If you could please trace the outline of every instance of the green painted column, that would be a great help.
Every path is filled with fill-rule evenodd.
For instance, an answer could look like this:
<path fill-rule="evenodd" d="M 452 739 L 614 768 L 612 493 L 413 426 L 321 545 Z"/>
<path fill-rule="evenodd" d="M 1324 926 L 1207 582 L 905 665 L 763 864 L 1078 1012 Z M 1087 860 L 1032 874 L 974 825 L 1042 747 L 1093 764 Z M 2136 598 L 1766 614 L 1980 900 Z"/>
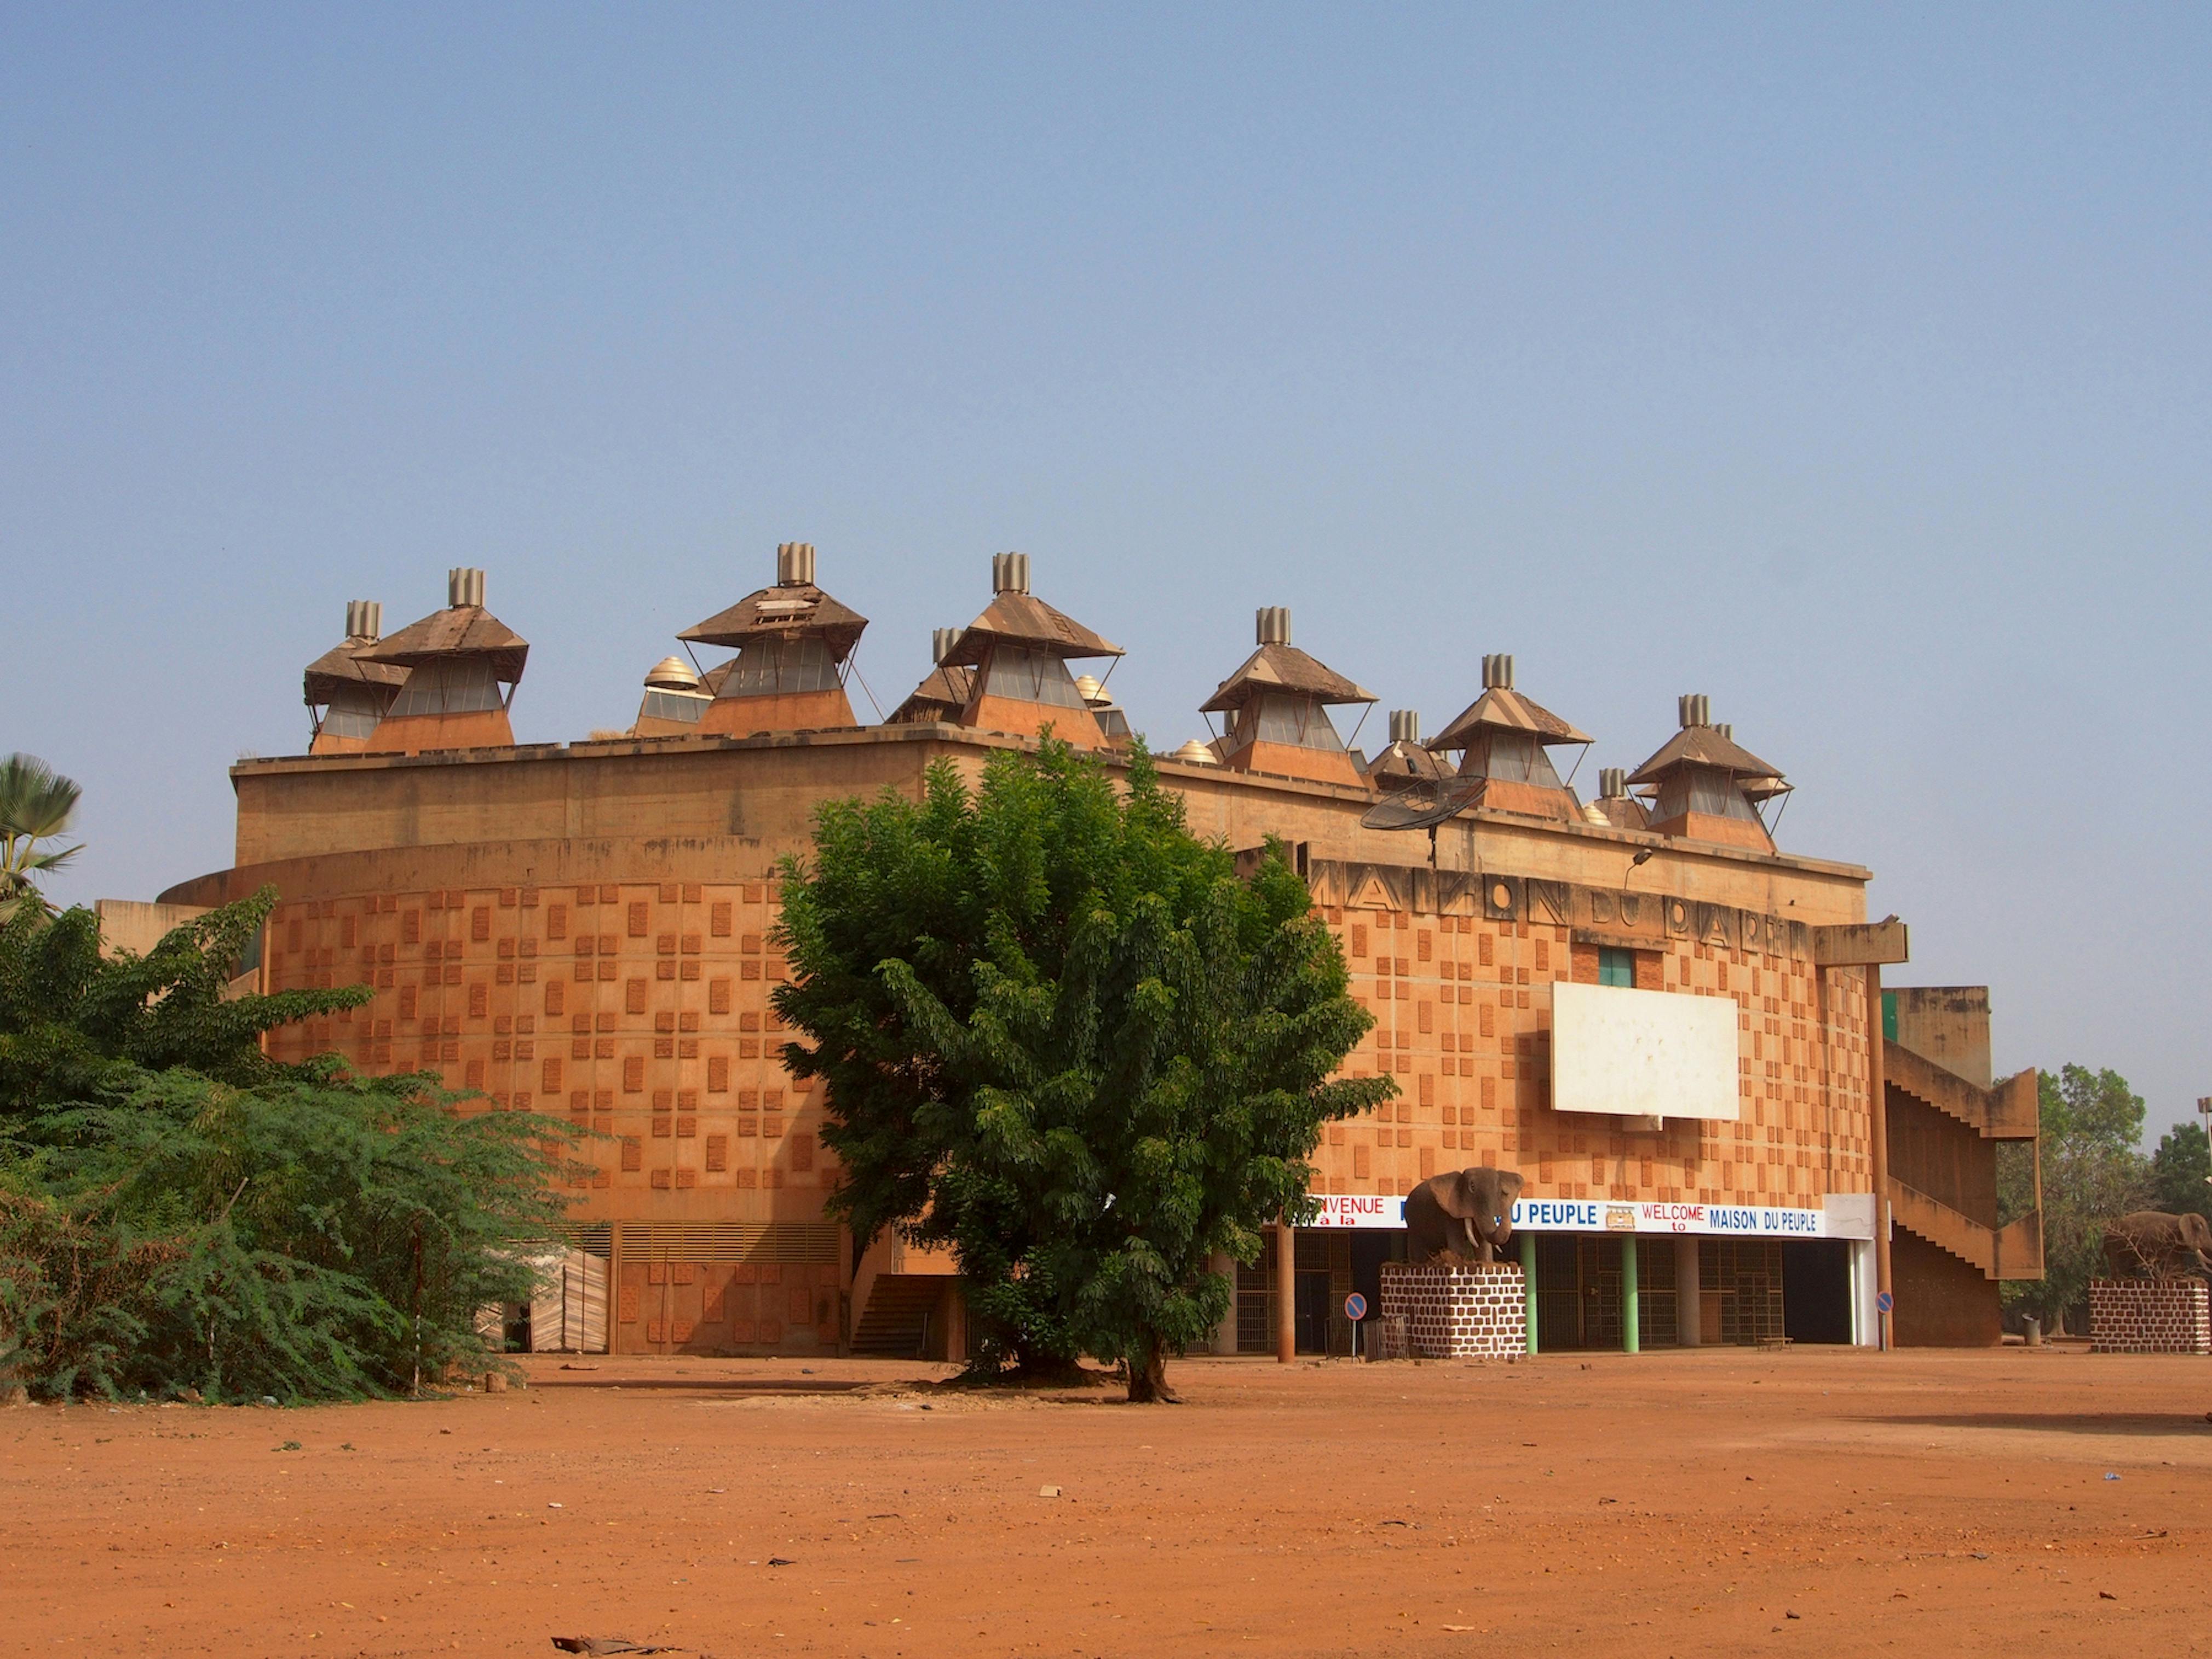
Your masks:
<path fill-rule="evenodd" d="M 1622 1239 L 1623 1351 L 1632 1355 L 1640 1352 L 1640 1300 L 1638 1241 L 1637 1235 L 1628 1234 Z"/>
<path fill-rule="evenodd" d="M 1523 1231 L 1520 1237 L 1521 1249 L 1520 1253 L 1524 1278 L 1525 1313 L 1524 1317 L 1526 1352 L 1532 1357 L 1539 1352 L 1538 1305 L 1536 1272 L 1536 1243 L 1534 1235 Z"/>

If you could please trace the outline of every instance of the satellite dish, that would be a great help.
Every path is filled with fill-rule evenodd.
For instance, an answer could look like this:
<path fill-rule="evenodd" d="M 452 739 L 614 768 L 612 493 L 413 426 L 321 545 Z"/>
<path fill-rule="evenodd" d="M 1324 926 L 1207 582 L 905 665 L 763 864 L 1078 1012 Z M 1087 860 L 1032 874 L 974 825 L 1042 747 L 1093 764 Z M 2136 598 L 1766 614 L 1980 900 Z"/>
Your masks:
<path fill-rule="evenodd" d="M 1365 829 L 1390 831 L 1428 830 L 1448 821 L 1465 808 L 1484 780 L 1464 781 L 1455 779 L 1444 783 L 1419 781 L 1399 790 L 1376 804 L 1363 815 L 1360 823 Z"/>

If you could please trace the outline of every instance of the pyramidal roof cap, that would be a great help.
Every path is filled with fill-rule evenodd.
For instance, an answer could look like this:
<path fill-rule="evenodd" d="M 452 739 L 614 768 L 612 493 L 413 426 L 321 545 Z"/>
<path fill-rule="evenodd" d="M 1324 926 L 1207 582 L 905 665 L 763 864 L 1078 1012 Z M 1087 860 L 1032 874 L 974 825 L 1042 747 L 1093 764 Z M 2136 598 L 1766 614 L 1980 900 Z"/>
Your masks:
<path fill-rule="evenodd" d="M 496 679 L 512 684 L 521 678 L 530 646 L 484 608 L 483 574 L 479 569 L 449 572 L 449 595 L 469 602 L 455 603 L 360 651 L 357 657 L 362 662 L 411 667 L 432 661 L 471 656 L 490 658 Z"/>
<path fill-rule="evenodd" d="M 1491 687 L 1425 745 L 1437 752 L 1469 748 L 1479 728 L 1487 726 L 1534 733 L 1544 744 L 1587 744 L 1592 741 L 1589 735 L 1510 687 Z"/>
<path fill-rule="evenodd" d="M 964 708 L 973 688 L 975 669 L 966 665 L 940 665 L 926 676 L 889 719 L 891 724 L 932 711 L 951 713 Z"/>
<path fill-rule="evenodd" d="M 793 543 L 778 547 L 778 583 L 755 592 L 678 635 L 682 641 L 738 647 L 766 638 L 819 637 L 826 642 L 834 658 L 842 663 L 868 624 L 866 618 L 824 592 L 814 581 L 815 560 L 812 544 Z"/>
<path fill-rule="evenodd" d="M 1066 659 L 1124 656 L 1123 649 L 1029 592 L 1028 556 L 1021 554 L 1000 554 L 994 557 L 994 599 L 987 609 L 959 635 L 941 659 L 947 665 L 979 665 L 994 645 L 1018 646 Z"/>
<path fill-rule="evenodd" d="M 1304 651 L 1284 642 L 1261 645 L 1242 665 L 1218 686 L 1214 696 L 1201 706 L 1201 713 L 1226 712 L 1238 708 L 1255 697 L 1273 692 L 1306 696 L 1326 704 L 1377 702 L 1376 695 L 1325 665 Z"/>
<path fill-rule="evenodd" d="M 1626 779 L 1629 785 L 1638 786 L 1658 782 L 1667 775 L 1685 765 L 1702 765 L 1725 770 L 1749 782 L 1758 793 L 1780 793 L 1785 787 L 1780 770 L 1735 743 L 1733 738 L 1711 724 L 1683 726 Z"/>
<path fill-rule="evenodd" d="M 365 654 L 375 642 L 350 638 L 323 653 L 306 668 L 303 678 L 303 700 L 310 706 L 329 703 L 342 686 L 355 684 L 395 687 L 404 683 L 410 671 L 405 666 L 368 659 Z"/>
<path fill-rule="evenodd" d="M 1430 750 L 1416 741 L 1399 738 L 1384 746 L 1367 769 L 1370 777 L 1384 787 L 1419 781 L 1441 781 L 1446 775 L 1443 766 Z"/>

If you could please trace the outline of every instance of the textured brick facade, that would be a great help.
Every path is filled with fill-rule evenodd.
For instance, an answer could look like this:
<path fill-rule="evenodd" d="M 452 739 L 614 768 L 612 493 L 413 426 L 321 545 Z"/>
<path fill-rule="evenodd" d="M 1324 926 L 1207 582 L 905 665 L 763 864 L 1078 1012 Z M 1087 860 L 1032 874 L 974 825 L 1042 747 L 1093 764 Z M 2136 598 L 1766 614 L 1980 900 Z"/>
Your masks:
<path fill-rule="evenodd" d="M 1401 1097 L 1328 1132 L 1316 1161 L 1322 1193 L 1402 1194 L 1437 1171 L 1486 1164 L 1522 1171 L 1530 1194 L 1577 1199 L 1816 1206 L 1825 1194 L 1871 1190 L 1865 994 L 1857 969 L 1823 973 L 1814 966 L 1805 931 L 1758 913 L 1684 901 L 1627 900 L 1576 884 L 1492 878 L 1480 884 L 1401 866 L 1318 866 L 1313 883 L 1352 972 L 1354 994 L 1378 1022 L 1346 1068 L 1353 1075 L 1393 1074 Z M 1734 1122 L 1673 1120 L 1656 1133 L 1548 1109 L 1552 985 L 1598 981 L 1600 932 L 1632 952 L 1638 988 L 1729 998 L 1739 1006 L 1741 1117 Z"/>
<path fill-rule="evenodd" d="M 784 1027 L 767 1001 L 788 969 L 769 940 L 776 914 L 773 885 L 764 879 L 725 883 L 623 883 L 385 892 L 282 904 L 270 923 L 264 970 L 269 990 L 367 983 L 376 992 L 368 1006 L 273 1031 L 269 1049 L 283 1060 L 336 1051 L 367 1073 L 434 1071 L 453 1089 L 483 1092 L 488 1107 L 563 1115 L 599 1138 L 583 1144 L 580 1189 L 813 1189 L 794 1212 L 812 1216 L 837 1170 L 818 1146 L 819 1098 L 781 1066 Z M 613 1212 L 605 1201 L 583 1206 L 582 1215 Z"/>
<path fill-rule="evenodd" d="M 270 990 L 367 983 L 376 994 L 365 1007 L 271 1032 L 270 1054 L 288 1060 L 336 1051 L 366 1073 L 426 1071 L 483 1098 L 463 1109 L 544 1112 L 591 1133 L 575 1152 L 574 1219 L 629 1221 L 614 1283 L 612 1340 L 617 1351 L 834 1350 L 843 1331 L 840 1230 L 820 1210 L 839 1169 L 819 1143 L 822 1094 L 784 1070 L 779 1056 L 786 1032 L 767 999 L 788 970 L 769 941 L 775 910 L 774 884 L 763 878 L 726 882 L 626 882 L 386 891 L 285 903 L 272 916 L 264 945 L 264 982 Z"/>
<path fill-rule="evenodd" d="M 611 1260 L 617 1349 L 737 1350 L 828 1345 L 866 1306 L 884 1247 L 854 1262 L 823 1202 L 839 1176 L 820 1143 L 823 1100 L 784 1072 L 769 994 L 788 969 L 773 949 L 778 859 L 804 854 L 821 802 L 913 788 L 938 759 L 974 777 L 994 753 L 1030 745 L 1009 734 L 926 726 L 505 747 L 410 758 L 362 755 L 240 763 L 237 864 L 171 890 L 171 903 L 216 904 L 273 884 L 283 898 L 264 939 L 265 988 L 367 983 L 368 1006 L 272 1034 L 271 1052 L 290 1060 L 333 1050 L 370 1073 L 426 1070 L 500 1108 L 560 1115 L 589 1131 L 574 1215 Z M 1313 1158 L 1321 1193 L 1399 1196 L 1434 1171 L 1487 1163 L 1522 1171 L 1530 1197 L 1817 1204 L 1823 1194 L 1867 1189 L 1865 1009 L 1859 970 L 1814 969 L 1809 929 L 1863 917 L 1864 872 L 1846 866 L 1485 811 L 1468 819 L 1462 858 L 1486 874 L 1423 867 L 1407 838 L 1364 830 L 1367 790 L 1162 761 L 1197 833 L 1249 849 L 1272 835 L 1290 846 L 1378 1024 L 1345 1069 L 1395 1077 L 1400 1099 L 1327 1132 Z M 1548 1105 L 1552 986 L 1597 979 L 1603 949 L 1630 950 L 1638 985 L 1736 1000 L 1743 1121 L 1640 1131 L 1616 1120 L 1554 1113 Z M 1621 870 L 1639 848 L 1648 858 L 1627 893 Z M 1258 1293 L 1240 1273 L 1239 1325 Z"/>
<path fill-rule="evenodd" d="M 1516 1355 L 1526 1352 L 1526 1311 L 1522 1268 L 1513 1263 L 1449 1265 L 1392 1262 L 1382 1267 L 1377 1358 L 1461 1358 Z"/>
<path fill-rule="evenodd" d="M 2090 1285 L 2090 1332 L 2093 1352 L 2116 1352 L 2212 1354 L 2212 1295 L 2203 1279 L 2094 1279 Z"/>
<path fill-rule="evenodd" d="M 742 883 L 623 883 L 362 894 L 281 906 L 270 923 L 264 970 L 269 990 L 372 983 L 377 996 L 364 1008 L 270 1032 L 270 1054 L 286 1060 L 337 1051 L 367 1072 L 434 1071 L 451 1086 L 484 1092 L 493 1110 L 538 1110 L 614 1139 L 586 1145 L 590 1188 L 828 1188 L 837 1173 L 817 1146 L 817 1099 L 780 1064 L 784 1028 L 767 997 L 790 973 L 767 939 L 775 923 L 775 889 L 763 879 Z"/>

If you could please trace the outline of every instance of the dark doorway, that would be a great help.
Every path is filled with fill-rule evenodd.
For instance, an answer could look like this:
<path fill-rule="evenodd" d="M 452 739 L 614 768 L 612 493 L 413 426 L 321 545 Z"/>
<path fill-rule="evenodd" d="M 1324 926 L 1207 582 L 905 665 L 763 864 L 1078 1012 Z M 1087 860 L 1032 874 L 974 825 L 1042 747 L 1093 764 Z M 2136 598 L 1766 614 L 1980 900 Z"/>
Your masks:
<path fill-rule="evenodd" d="M 1364 1297 L 1367 1310 L 1358 1334 L 1346 1333 L 1346 1338 L 1357 1344 L 1354 1352 L 1372 1358 L 1381 1328 L 1382 1298 L 1382 1267 L 1385 1263 L 1406 1260 L 1406 1233 L 1401 1230 L 1362 1230 L 1350 1231 L 1346 1236 L 1351 1289 Z"/>
<path fill-rule="evenodd" d="M 1846 1345 L 1851 1341 L 1850 1244 L 1838 1241 L 1785 1241 L 1781 1243 L 1784 1335 L 1793 1343 Z"/>
<path fill-rule="evenodd" d="M 1402 1231 L 1358 1230 L 1349 1235 L 1352 1289 L 1365 1298 L 1370 1321 L 1379 1317 L 1381 1307 L 1381 1267 L 1386 1262 L 1404 1259 L 1405 1234 Z"/>
<path fill-rule="evenodd" d="M 1329 1272 L 1301 1270 L 1296 1273 L 1295 1348 L 1298 1353 L 1326 1353 L 1328 1350 L 1329 1321 L 1332 1311 L 1331 1278 Z"/>
<path fill-rule="evenodd" d="M 1538 1311 L 1538 1340 L 1540 1351 L 1573 1350 L 1586 1346 L 1584 1289 L 1579 1240 L 1574 1234 L 1541 1234 L 1534 1237 Z"/>

